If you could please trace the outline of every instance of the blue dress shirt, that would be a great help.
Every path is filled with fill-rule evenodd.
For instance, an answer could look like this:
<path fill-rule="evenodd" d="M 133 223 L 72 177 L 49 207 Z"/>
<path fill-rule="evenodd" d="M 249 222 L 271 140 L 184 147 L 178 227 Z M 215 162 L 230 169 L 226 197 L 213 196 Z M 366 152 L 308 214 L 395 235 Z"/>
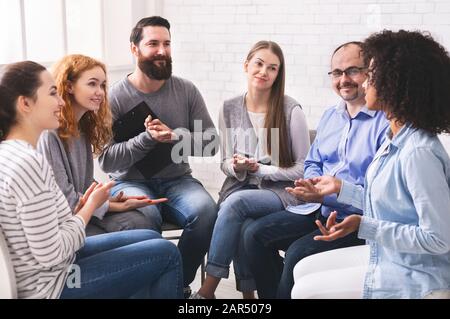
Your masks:
<path fill-rule="evenodd" d="M 322 117 L 317 128 L 317 135 L 305 161 L 305 168 L 304 179 L 326 175 L 330 175 L 357 185 L 364 185 L 364 178 L 367 169 L 378 149 L 384 141 L 388 123 L 384 113 L 380 111 L 369 111 L 365 105 L 358 114 L 352 118 L 348 114 L 345 101 L 341 101 L 339 104 L 327 110 Z M 337 202 L 336 195 L 324 197 L 322 208 L 322 214 L 327 218 L 334 209 L 338 212 L 338 220 L 355 213 L 362 214 L 362 209 Z M 320 204 L 309 203 L 297 206 L 288 206 L 287 211 L 299 214 L 308 214 L 319 208 Z"/>

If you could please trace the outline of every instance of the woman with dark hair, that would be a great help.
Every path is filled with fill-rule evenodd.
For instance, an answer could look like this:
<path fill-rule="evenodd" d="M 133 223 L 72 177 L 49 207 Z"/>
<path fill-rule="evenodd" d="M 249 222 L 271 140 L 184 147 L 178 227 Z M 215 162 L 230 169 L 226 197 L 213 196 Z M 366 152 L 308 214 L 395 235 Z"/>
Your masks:
<path fill-rule="evenodd" d="M 94 180 L 93 172 L 94 164 L 93 155 L 100 155 L 106 145 L 112 137 L 112 118 L 107 97 L 107 87 L 106 68 L 104 64 L 90 57 L 76 54 L 66 56 L 56 63 L 53 69 L 57 90 L 64 101 L 64 105 L 61 111 L 60 124 L 58 130 L 45 130 L 38 141 L 38 149 L 53 168 L 57 184 L 64 194 L 71 208 L 74 209 L 85 191 Z M 150 205 L 157 204 L 166 200 L 151 200 L 144 196 L 126 196 L 122 193 L 110 199 L 96 211 L 86 230 L 87 236 L 117 231 L 136 229 L 150 229 L 151 225 L 143 214 L 135 209 Z"/>
<path fill-rule="evenodd" d="M 194 298 L 212 298 L 221 278 L 227 278 L 229 274 L 229 267 L 233 258 L 238 290 L 244 292 L 244 298 L 254 298 L 253 292 L 256 287 L 246 263 L 240 240 L 241 234 L 247 225 L 246 220 L 258 218 L 283 209 L 289 205 L 298 205 L 298 199 L 283 190 L 303 175 L 303 163 L 309 149 L 309 132 L 304 114 L 299 103 L 292 98 L 284 94 L 285 86 L 285 64 L 282 49 L 273 41 L 260 41 L 253 46 L 248 55 L 244 64 L 244 69 L 247 74 L 247 93 L 226 101 L 220 113 L 220 125 L 222 140 L 222 170 L 227 177 L 220 193 L 219 203 L 220 207 L 211 242 L 206 270 L 207 274 L 206 280 Z"/>
<path fill-rule="evenodd" d="M 364 191 L 359 187 L 329 176 L 312 179 L 315 188 L 302 191 L 324 194 L 338 193 L 338 201 L 364 207 L 364 216 L 354 215 L 347 217 L 340 223 L 335 223 L 336 213 L 331 214 L 325 227 L 317 221 L 323 235 L 314 239 L 330 241 L 358 230 L 358 236 L 368 242 L 369 246 L 346 249 L 316 255 L 300 262 L 293 273 L 299 283 L 295 286 L 292 295 L 299 298 L 322 297 L 407 298 L 450 298 L 450 159 L 436 134 L 450 133 L 450 58 L 447 51 L 428 34 L 401 30 L 397 32 L 385 31 L 370 36 L 363 44 L 364 57 L 369 66 L 369 76 L 365 84 L 367 105 L 371 109 L 384 111 L 390 121 L 390 129 L 385 143 L 379 150 L 367 172 Z M 358 255 L 367 257 L 365 261 L 361 258 L 355 264 L 348 261 L 357 259 Z M 345 290 L 347 295 L 339 294 Z"/>
<path fill-rule="evenodd" d="M 182 298 L 182 279 L 181 258 L 175 245 L 160 238 L 160 234 L 147 230 L 140 230 L 101 235 L 86 239 L 85 228 L 95 211 L 107 201 L 113 182 L 102 184 L 93 183 L 81 198 L 77 207 L 72 212 L 64 195 L 57 185 L 52 168 L 36 149 L 39 136 L 45 129 L 58 129 L 60 113 L 65 103 L 58 94 L 54 79 L 44 67 L 34 62 L 27 61 L 8 65 L 3 72 L 0 84 L 0 229 L 6 240 L 14 271 L 19 298 Z"/>

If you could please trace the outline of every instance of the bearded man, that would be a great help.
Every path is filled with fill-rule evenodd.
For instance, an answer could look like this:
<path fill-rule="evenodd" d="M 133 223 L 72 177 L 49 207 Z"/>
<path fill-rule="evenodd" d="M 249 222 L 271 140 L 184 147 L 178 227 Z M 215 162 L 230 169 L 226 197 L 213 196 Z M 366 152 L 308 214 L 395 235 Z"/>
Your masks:
<path fill-rule="evenodd" d="M 168 197 L 168 201 L 158 206 L 147 206 L 138 210 L 148 219 L 145 226 L 134 223 L 122 225 L 123 229 L 138 228 L 148 228 L 160 231 L 163 219 L 181 226 L 183 230 L 178 246 L 182 256 L 185 291 L 189 295 L 189 287 L 208 249 L 211 236 L 217 214 L 217 205 L 198 180 L 192 177 L 192 171 L 186 159 L 190 156 L 214 156 L 218 150 L 218 142 L 217 133 L 199 90 L 189 81 L 172 75 L 171 41 L 170 24 L 165 18 L 154 16 L 141 19 L 132 31 L 130 38 L 131 51 L 136 60 L 135 71 L 111 87 L 109 97 L 114 123 L 113 127 L 114 137 L 99 159 L 100 166 L 116 183 L 112 191 L 112 196 L 146 196 L 150 198 Z M 182 154 L 172 151 L 177 143 L 192 146 L 183 148 Z M 215 142 L 217 147 L 210 147 Z"/>

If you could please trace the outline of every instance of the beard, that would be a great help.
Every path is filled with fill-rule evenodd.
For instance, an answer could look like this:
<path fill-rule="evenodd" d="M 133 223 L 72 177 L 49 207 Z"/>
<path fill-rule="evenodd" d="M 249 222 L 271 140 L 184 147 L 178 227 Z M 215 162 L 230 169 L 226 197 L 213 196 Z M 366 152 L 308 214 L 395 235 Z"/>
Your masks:
<path fill-rule="evenodd" d="M 358 98 L 359 97 L 358 86 L 357 84 L 348 82 L 344 82 L 342 86 L 340 85 L 339 84 L 338 89 L 339 91 L 344 88 L 351 89 L 355 89 L 355 91 L 353 94 L 347 95 L 342 95 L 342 93 L 339 93 L 339 94 L 344 101 L 352 101 Z"/>
<path fill-rule="evenodd" d="M 138 57 L 138 67 L 145 75 L 151 79 L 158 80 L 165 80 L 169 79 L 172 75 L 172 60 L 170 56 L 156 55 L 150 58 L 145 58 L 141 56 Z M 165 61 L 165 63 L 161 65 L 156 64 L 157 61 Z"/>

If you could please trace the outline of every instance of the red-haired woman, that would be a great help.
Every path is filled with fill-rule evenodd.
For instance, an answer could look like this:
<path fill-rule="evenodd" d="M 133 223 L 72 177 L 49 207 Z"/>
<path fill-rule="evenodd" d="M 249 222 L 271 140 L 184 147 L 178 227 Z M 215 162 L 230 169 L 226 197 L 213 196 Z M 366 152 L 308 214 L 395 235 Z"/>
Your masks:
<path fill-rule="evenodd" d="M 94 180 L 93 173 L 94 166 L 93 155 L 98 155 L 102 152 L 104 145 L 108 143 L 111 137 L 111 114 L 108 103 L 106 91 L 107 87 L 106 68 L 104 64 L 92 58 L 82 55 L 67 55 L 54 66 L 53 71 L 58 92 L 66 104 L 61 110 L 60 127 L 56 130 L 48 130 L 42 134 L 38 144 L 38 149 L 52 166 L 57 183 L 66 197 L 72 209 L 76 207 L 83 194 Z M 92 220 L 87 229 L 88 236 L 102 233 L 133 229 L 151 229 L 151 226 L 143 214 L 135 209 L 160 202 L 149 200 L 146 196 L 133 197 L 120 195 L 115 198 L 112 198 L 96 211 Z"/>

